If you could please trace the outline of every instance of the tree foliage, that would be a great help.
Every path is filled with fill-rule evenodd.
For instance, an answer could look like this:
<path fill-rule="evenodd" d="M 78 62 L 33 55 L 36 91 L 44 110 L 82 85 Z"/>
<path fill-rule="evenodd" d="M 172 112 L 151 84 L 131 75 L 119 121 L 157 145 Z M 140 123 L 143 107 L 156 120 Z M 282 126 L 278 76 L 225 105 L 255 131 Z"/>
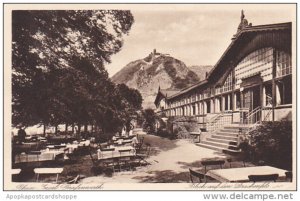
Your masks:
<path fill-rule="evenodd" d="M 117 10 L 65 10 L 39 11 L 21 10 L 12 12 L 12 93 L 13 125 L 23 125 L 28 126 L 37 124 L 56 125 L 63 123 L 71 124 L 75 123 L 79 125 L 94 124 L 100 126 L 103 130 L 110 129 L 111 125 L 120 125 L 124 120 L 124 116 L 128 115 L 129 108 L 140 108 L 140 94 L 136 91 L 128 89 L 125 93 L 111 82 L 103 65 L 110 62 L 111 55 L 119 52 L 123 44 L 123 35 L 128 33 L 134 21 L 131 11 Z M 128 92 L 129 96 L 123 97 Z"/>
<path fill-rule="evenodd" d="M 150 109 L 147 109 L 143 110 L 142 114 L 144 119 L 143 129 L 144 129 L 149 133 L 155 133 L 155 128 L 157 117 L 157 115 L 156 115 L 154 110 L 149 108 Z"/>

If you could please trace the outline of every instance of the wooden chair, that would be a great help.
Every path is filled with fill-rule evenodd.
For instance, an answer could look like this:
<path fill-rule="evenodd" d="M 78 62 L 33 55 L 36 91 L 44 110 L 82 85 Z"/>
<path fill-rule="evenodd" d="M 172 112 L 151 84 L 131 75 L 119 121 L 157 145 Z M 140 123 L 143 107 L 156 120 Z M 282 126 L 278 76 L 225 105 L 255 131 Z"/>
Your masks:
<path fill-rule="evenodd" d="M 276 179 L 277 181 L 279 175 L 277 174 L 266 174 L 264 175 L 250 175 L 248 176 L 249 180 L 250 181 L 255 182 L 268 181 L 272 181 L 276 182 Z"/>
<path fill-rule="evenodd" d="M 98 173 L 98 168 L 100 168 L 105 170 L 110 169 L 114 172 L 115 172 L 114 165 L 115 167 L 115 163 L 113 159 L 109 160 L 109 159 L 102 160 L 98 160 L 98 158 L 93 155 L 96 155 L 97 157 L 97 154 L 94 154 L 94 152 L 93 148 L 89 147 L 89 154 L 93 165 L 91 169 L 93 169 L 91 170 L 95 172 L 93 173 Z"/>
<path fill-rule="evenodd" d="M 207 161 L 201 161 L 201 163 L 204 167 L 205 168 L 204 171 L 206 175 L 207 170 L 207 166 L 214 166 L 218 165 L 222 170 L 222 166 L 226 163 L 225 162 L 224 160 L 211 160 Z"/>
<path fill-rule="evenodd" d="M 285 171 L 286 179 L 287 180 L 291 182 L 292 182 L 292 180 L 293 176 L 291 171 L 287 171 L 286 173 Z"/>
<path fill-rule="evenodd" d="M 138 138 L 139 144 L 138 142 L 135 146 L 136 151 L 139 152 L 140 149 L 142 148 L 144 140 L 144 137 L 140 137 L 142 138 Z"/>
<path fill-rule="evenodd" d="M 142 147 L 139 151 L 136 152 L 136 158 L 140 166 L 141 166 L 141 162 L 145 162 L 146 165 L 152 164 L 150 163 L 146 160 L 150 155 L 151 150 L 151 146 L 148 142 L 146 145 L 146 148 L 143 149 Z"/>
<path fill-rule="evenodd" d="M 191 169 L 189 168 L 190 175 L 190 179 L 192 183 L 202 183 L 202 181 L 203 179 L 206 183 L 206 179 L 205 174 L 202 173 Z M 199 182 L 194 182 L 194 179 L 192 178 L 197 178 Z"/>
<path fill-rule="evenodd" d="M 236 160 L 238 159 L 228 158 L 227 161 L 229 163 L 229 167 L 232 168 L 234 163 L 236 162 L 237 163 L 242 161 Z M 243 167 L 246 167 L 246 161 L 243 160 L 242 163 L 243 163 Z M 238 167 L 240 167 L 239 165 Z"/>
<path fill-rule="evenodd" d="M 128 156 L 122 156 L 124 157 L 120 157 L 118 160 L 119 171 L 121 172 L 123 170 L 131 170 L 132 172 L 133 168 L 132 169 L 133 162 L 132 157 Z"/>

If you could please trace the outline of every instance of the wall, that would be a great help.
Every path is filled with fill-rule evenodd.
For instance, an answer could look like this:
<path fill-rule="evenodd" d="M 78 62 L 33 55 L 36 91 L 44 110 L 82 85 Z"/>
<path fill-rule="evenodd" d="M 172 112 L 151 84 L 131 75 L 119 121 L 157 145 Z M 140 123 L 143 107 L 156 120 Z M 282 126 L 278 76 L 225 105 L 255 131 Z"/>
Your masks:
<path fill-rule="evenodd" d="M 288 106 L 286 107 L 280 107 L 282 108 L 277 107 L 275 110 L 275 121 L 285 120 L 292 121 L 292 106 Z"/>

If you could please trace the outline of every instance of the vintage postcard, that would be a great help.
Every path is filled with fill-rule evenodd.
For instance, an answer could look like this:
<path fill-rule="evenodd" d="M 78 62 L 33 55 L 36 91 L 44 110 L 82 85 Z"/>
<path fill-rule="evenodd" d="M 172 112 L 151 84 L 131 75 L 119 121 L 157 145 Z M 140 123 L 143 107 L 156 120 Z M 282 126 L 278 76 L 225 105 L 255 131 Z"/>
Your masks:
<path fill-rule="evenodd" d="M 59 190 L 72 191 L 133 190 L 192 190 L 203 191 L 226 190 L 296 190 L 296 39 L 296 4 L 3 4 L 4 20 L 4 162 L 4 190 L 30 191 L 35 190 L 52 191 Z"/>

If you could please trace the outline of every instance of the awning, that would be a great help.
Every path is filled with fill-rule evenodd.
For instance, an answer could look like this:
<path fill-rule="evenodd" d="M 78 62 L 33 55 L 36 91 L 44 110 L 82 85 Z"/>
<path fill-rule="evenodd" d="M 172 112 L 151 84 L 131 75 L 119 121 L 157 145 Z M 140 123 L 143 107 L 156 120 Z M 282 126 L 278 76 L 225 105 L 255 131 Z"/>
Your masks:
<path fill-rule="evenodd" d="M 240 86 L 246 88 L 252 87 L 253 86 L 260 85 L 262 82 L 263 81 L 259 72 L 258 74 L 254 75 L 253 76 L 242 79 L 242 82 Z"/>

